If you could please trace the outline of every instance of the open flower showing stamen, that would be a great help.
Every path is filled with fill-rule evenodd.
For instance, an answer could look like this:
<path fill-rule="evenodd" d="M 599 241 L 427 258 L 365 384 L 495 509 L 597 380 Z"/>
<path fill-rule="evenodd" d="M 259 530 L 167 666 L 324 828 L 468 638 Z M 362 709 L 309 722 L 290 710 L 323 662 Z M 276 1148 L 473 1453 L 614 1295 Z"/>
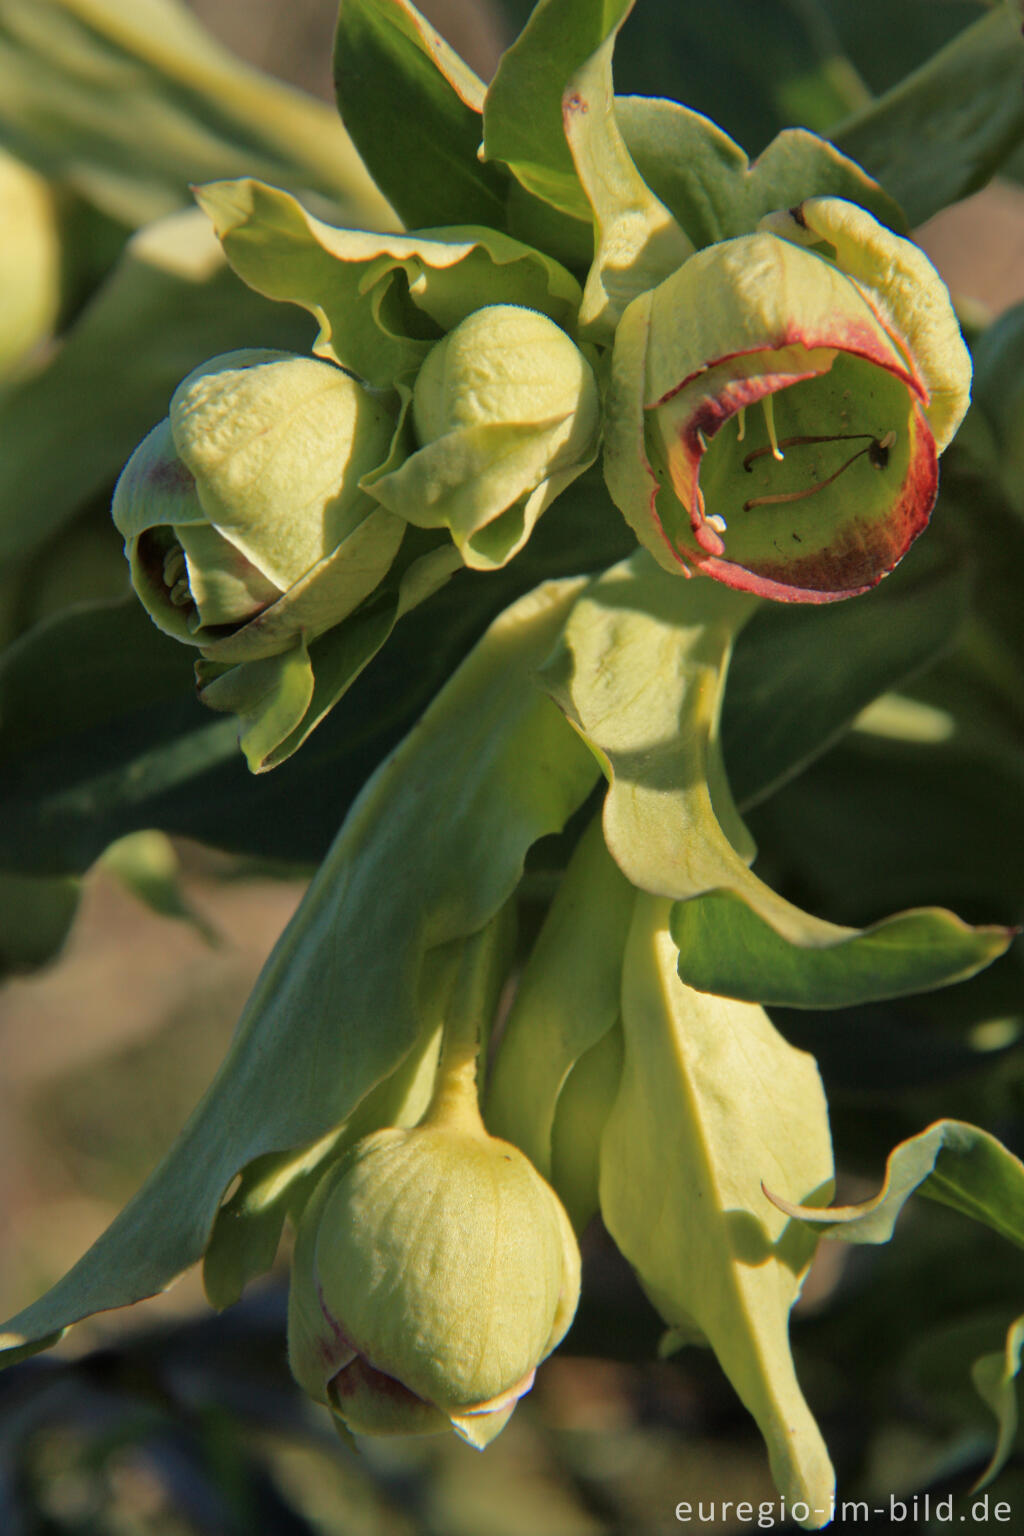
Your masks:
<path fill-rule="evenodd" d="M 858 208 L 837 199 L 814 199 L 783 215 L 771 215 L 757 232 L 705 248 L 626 310 L 616 336 L 606 435 L 606 475 L 611 494 L 642 541 L 666 569 L 707 574 L 736 588 L 783 600 L 822 603 L 866 591 L 894 567 L 929 520 L 938 486 L 937 460 L 967 410 L 971 366 L 945 288 L 923 254 Z"/>

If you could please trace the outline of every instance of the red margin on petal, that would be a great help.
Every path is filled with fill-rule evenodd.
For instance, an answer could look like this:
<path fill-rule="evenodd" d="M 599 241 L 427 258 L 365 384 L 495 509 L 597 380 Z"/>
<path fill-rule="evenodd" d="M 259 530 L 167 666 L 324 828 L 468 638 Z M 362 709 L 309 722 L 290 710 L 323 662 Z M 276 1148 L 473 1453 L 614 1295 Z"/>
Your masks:
<path fill-rule="evenodd" d="M 915 437 L 907 473 L 891 513 L 869 527 L 868 549 L 861 541 L 840 534 L 830 547 L 816 555 L 763 567 L 757 572 L 716 556 L 703 557 L 696 551 L 686 552 L 701 572 L 735 589 L 776 600 L 819 604 L 861 595 L 872 588 L 900 562 L 915 539 L 926 529 L 938 494 L 938 468 L 935 441 L 916 401 L 912 421 Z"/>

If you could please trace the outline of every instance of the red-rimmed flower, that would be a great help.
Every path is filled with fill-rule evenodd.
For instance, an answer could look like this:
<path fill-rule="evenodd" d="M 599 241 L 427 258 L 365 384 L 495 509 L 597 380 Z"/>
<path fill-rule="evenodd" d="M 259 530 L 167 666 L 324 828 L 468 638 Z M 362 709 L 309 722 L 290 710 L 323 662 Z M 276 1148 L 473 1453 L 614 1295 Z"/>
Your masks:
<path fill-rule="evenodd" d="M 757 232 L 705 248 L 627 309 L 616 333 L 606 431 L 606 476 L 612 496 L 639 537 L 666 569 L 705 573 L 735 588 L 787 601 L 824 602 L 863 593 L 893 569 L 928 522 L 938 489 L 937 459 L 966 413 L 971 365 L 946 290 L 925 256 L 858 207 L 837 199 L 813 199 L 786 214 L 769 216 Z"/>

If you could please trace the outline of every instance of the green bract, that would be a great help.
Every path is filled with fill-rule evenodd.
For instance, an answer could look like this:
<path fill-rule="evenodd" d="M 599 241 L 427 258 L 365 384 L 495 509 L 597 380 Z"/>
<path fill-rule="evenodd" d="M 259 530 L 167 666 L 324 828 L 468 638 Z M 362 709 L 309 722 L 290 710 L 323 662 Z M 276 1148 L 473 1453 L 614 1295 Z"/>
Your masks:
<path fill-rule="evenodd" d="M 569 1221 L 556 1196 L 522 1153 L 466 1119 L 424 1124 L 410 1131 L 387 1129 L 366 1137 L 323 1179 L 304 1214 L 297 1237 L 289 1310 L 289 1352 L 294 1373 L 307 1392 L 330 1407 L 349 1428 L 360 1433 L 427 1433 L 452 1427 L 465 1439 L 481 1448 L 498 1433 L 533 1380 L 535 1368 L 564 1336 L 574 1313 L 579 1289 L 579 1255 Z"/>
<path fill-rule="evenodd" d="M 174 638 L 200 647 L 208 660 L 238 662 L 272 656 L 290 647 L 299 634 L 310 640 L 349 613 L 383 578 L 401 542 L 403 525 L 359 488 L 360 477 L 386 457 L 394 424 L 388 410 L 353 378 L 327 363 L 279 352 L 248 350 L 223 355 L 195 370 L 175 390 L 168 418 L 153 429 L 131 458 L 114 490 L 113 517 L 124 538 L 135 588 L 155 623 Z"/>
<path fill-rule="evenodd" d="M 431 350 L 418 373 L 413 392 L 412 415 L 419 448 L 396 471 L 374 482 L 373 493 L 387 506 L 414 524 L 426 527 L 447 526 L 467 565 L 485 569 L 504 564 L 523 547 L 544 507 L 591 463 L 596 455 L 600 416 L 598 391 L 588 361 L 562 329 L 544 315 L 519 305 L 489 305 L 468 316 Z"/>
<path fill-rule="evenodd" d="M 643 542 L 667 570 L 701 571 L 739 589 L 789 601 L 822 602 L 863 593 L 893 568 L 928 522 L 937 491 L 937 459 L 967 410 L 971 365 L 944 287 L 924 256 L 861 209 L 839 199 L 819 198 L 764 220 L 758 232 L 709 246 L 628 307 L 615 338 L 605 469 L 610 492 Z"/>

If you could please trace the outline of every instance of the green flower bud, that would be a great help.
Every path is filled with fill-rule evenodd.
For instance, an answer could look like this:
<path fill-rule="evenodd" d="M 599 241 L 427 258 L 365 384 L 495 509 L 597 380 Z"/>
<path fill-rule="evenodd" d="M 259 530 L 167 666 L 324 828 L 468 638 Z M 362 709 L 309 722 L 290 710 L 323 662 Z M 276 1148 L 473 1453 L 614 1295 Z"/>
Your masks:
<path fill-rule="evenodd" d="M 402 536 L 402 524 L 360 488 L 360 478 L 386 458 L 395 423 L 387 408 L 356 380 L 329 363 L 280 352 L 249 349 L 217 357 L 191 372 L 173 394 L 168 417 L 150 432 L 129 461 L 116 486 L 111 515 L 123 536 L 136 592 L 160 629 L 218 661 L 237 662 L 275 655 L 287 649 L 301 632 L 307 641 L 338 622 L 377 586 L 393 560 Z"/>
<path fill-rule="evenodd" d="M 48 184 L 40 175 L 0 148 L 0 228 L 4 233 L 0 245 L 0 376 L 18 364 L 54 328 L 60 301 L 60 239 L 54 196 Z"/>
<path fill-rule="evenodd" d="M 374 482 L 374 493 L 385 505 L 419 527 L 447 527 L 467 565 L 486 570 L 506 563 L 525 543 L 542 511 L 596 456 L 600 418 L 599 396 L 592 371 L 582 352 L 559 326 L 537 311 L 514 305 L 491 305 L 475 311 L 433 347 L 421 367 L 413 390 L 412 419 L 419 447 L 397 471 Z"/>
<path fill-rule="evenodd" d="M 928 522 L 937 492 L 937 458 L 959 425 L 969 403 L 970 363 L 946 290 L 924 255 L 861 209 L 840 199 L 818 198 L 764 220 L 758 232 L 713 245 L 692 256 L 667 280 L 629 305 L 616 335 L 608 413 L 606 475 L 611 494 L 640 538 L 667 570 L 701 571 L 733 587 L 782 600 L 823 602 L 868 590 L 895 566 Z"/>
<path fill-rule="evenodd" d="M 323 1178 L 303 1215 L 296 1240 L 289 1308 L 289 1351 L 293 1373 L 310 1396 L 328 1404 L 349 1429 L 363 1434 L 428 1433 L 453 1427 L 468 1442 L 483 1447 L 498 1433 L 533 1380 L 535 1369 L 563 1337 L 574 1314 L 579 1288 L 579 1255 L 571 1227 L 558 1198 L 518 1148 L 487 1135 L 474 1116 L 426 1121 L 413 1130 L 385 1129 L 363 1139 Z"/>

